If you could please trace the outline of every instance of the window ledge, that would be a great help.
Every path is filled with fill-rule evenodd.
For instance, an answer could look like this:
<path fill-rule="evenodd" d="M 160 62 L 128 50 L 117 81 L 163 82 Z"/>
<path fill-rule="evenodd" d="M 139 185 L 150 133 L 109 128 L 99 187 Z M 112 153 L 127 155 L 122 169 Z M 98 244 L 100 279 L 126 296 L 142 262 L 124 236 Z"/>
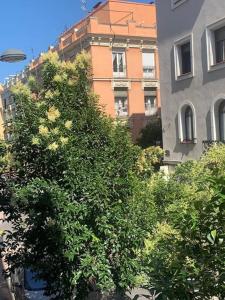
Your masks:
<path fill-rule="evenodd" d="M 186 140 L 180 141 L 180 144 L 197 144 L 197 139 L 196 138 L 192 140 Z"/>
<path fill-rule="evenodd" d="M 217 63 L 213 65 L 212 65 L 209 67 L 208 72 L 211 72 L 219 70 L 225 68 L 225 61 L 222 61 L 224 62 Z"/>
<path fill-rule="evenodd" d="M 194 76 L 192 72 L 191 72 L 189 73 L 188 73 L 177 76 L 176 81 L 179 81 L 187 79 L 193 78 Z"/>

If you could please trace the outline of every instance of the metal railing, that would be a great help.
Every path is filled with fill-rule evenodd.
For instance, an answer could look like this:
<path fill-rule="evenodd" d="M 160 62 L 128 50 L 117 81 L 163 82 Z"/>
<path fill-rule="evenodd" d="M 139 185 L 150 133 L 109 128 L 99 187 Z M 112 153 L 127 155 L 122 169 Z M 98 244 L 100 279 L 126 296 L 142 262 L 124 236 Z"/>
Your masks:
<path fill-rule="evenodd" d="M 113 69 L 113 77 L 118 78 L 122 78 L 126 77 L 126 65 L 123 65 L 122 71 L 120 71 L 118 67 L 117 71 L 114 71 Z"/>
<path fill-rule="evenodd" d="M 144 78 L 156 78 L 156 71 L 155 66 L 143 66 L 143 72 Z"/>

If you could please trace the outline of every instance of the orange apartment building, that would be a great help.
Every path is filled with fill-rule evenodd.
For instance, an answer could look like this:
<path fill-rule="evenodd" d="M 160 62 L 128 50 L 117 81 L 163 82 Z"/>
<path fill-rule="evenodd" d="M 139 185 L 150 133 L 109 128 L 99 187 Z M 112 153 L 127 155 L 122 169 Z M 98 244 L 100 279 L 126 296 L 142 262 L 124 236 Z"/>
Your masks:
<path fill-rule="evenodd" d="M 108 0 L 103 3 L 98 2 L 86 18 L 75 24 L 60 36 L 58 43 L 55 47 L 50 47 L 50 51 L 57 51 L 62 60 L 71 60 L 83 49 L 90 53 L 92 66 L 93 78 L 93 89 L 95 93 L 99 95 L 100 103 L 108 115 L 126 120 L 132 131 L 134 139 L 138 136 L 140 129 L 146 125 L 150 117 L 158 112 L 160 105 L 158 55 L 156 43 L 156 9 L 154 4 L 140 3 L 131 2 L 123 0 Z M 30 64 L 27 73 L 36 73 L 42 62 L 41 54 L 37 59 L 33 60 Z M 7 110 L 7 104 L 3 100 L 3 105 Z"/>

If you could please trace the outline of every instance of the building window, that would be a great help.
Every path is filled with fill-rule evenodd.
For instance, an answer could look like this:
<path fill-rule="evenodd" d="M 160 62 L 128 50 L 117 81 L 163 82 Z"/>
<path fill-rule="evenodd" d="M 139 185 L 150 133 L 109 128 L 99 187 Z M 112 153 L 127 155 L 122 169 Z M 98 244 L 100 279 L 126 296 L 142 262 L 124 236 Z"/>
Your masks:
<path fill-rule="evenodd" d="M 143 70 L 143 76 L 146 78 L 155 78 L 155 53 L 153 52 L 142 52 L 142 56 Z"/>
<path fill-rule="evenodd" d="M 184 75 L 191 72 L 191 45 L 190 41 L 184 44 L 180 45 L 181 65 L 181 75 Z"/>
<path fill-rule="evenodd" d="M 125 53 L 121 51 L 113 51 L 112 56 L 113 54 L 113 73 L 114 77 L 125 77 L 126 75 L 125 57 Z"/>
<path fill-rule="evenodd" d="M 193 66 L 192 43 L 192 39 L 189 35 L 189 37 L 183 39 L 175 43 L 174 49 L 175 67 L 175 74 L 176 80 L 178 80 L 188 78 L 193 76 Z"/>
<path fill-rule="evenodd" d="M 188 102 L 186 103 L 181 106 L 178 113 L 178 120 L 179 138 L 181 143 L 196 143 L 197 139 L 196 134 L 196 120 L 195 111 L 193 105 Z"/>
<path fill-rule="evenodd" d="M 225 141 L 225 101 L 223 101 L 219 106 L 219 135 L 220 141 Z"/>
<path fill-rule="evenodd" d="M 190 106 L 186 106 L 188 107 L 186 108 L 184 118 L 185 116 L 185 132 L 184 141 L 188 142 L 193 141 L 194 136 L 193 131 L 193 114 L 192 110 Z"/>
<path fill-rule="evenodd" d="M 174 9 L 180 5 L 187 1 L 188 0 L 171 0 L 171 5 L 172 9 Z"/>
<path fill-rule="evenodd" d="M 216 63 L 220 63 L 225 61 L 225 26 L 215 31 L 215 49 Z"/>
<path fill-rule="evenodd" d="M 154 88 L 146 88 L 144 92 L 144 97 L 145 111 L 145 115 L 149 116 L 157 113 L 157 106 L 156 89 Z"/>
<path fill-rule="evenodd" d="M 206 32 L 207 50 L 208 70 L 209 71 L 218 70 L 216 69 L 224 68 L 225 66 L 225 19 L 223 19 L 218 22 L 211 25 L 207 27 Z"/>
<path fill-rule="evenodd" d="M 117 88 L 119 89 L 114 91 L 115 103 L 115 113 L 117 117 L 124 117 L 128 116 L 128 99 L 127 90 L 125 89 L 121 89 Z"/>

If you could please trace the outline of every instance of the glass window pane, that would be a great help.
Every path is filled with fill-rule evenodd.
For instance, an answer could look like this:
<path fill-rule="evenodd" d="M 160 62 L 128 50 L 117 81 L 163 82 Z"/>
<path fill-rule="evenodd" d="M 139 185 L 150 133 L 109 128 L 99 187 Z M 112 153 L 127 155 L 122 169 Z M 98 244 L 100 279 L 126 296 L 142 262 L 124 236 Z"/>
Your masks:
<path fill-rule="evenodd" d="M 119 72 L 123 72 L 123 54 L 122 53 L 118 53 L 119 68 Z"/>
<path fill-rule="evenodd" d="M 150 66 L 153 67 L 155 66 L 155 56 L 153 52 L 143 52 L 142 55 L 143 66 L 146 67 Z"/>
<path fill-rule="evenodd" d="M 219 63 L 224 61 L 225 59 L 225 40 L 223 41 L 217 41 L 215 45 L 216 57 L 216 63 Z"/>
<path fill-rule="evenodd" d="M 113 52 L 113 72 L 118 73 L 123 73 L 124 71 L 124 53 L 120 52 Z"/>
<path fill-rule="evenodd" d="M 215 29 L 214 35 L 215 33 L 215 42 L 216 42 L 220 41 L 225 40 L 225 26 L 221 28 L 220 28 L 216 30 Z"/>
<path fill-rule="evenodd" d="M 128 104 L 127 97 L 115 97 L 115 104 L 116 116 L 127 116 L 128 114 Z"/>
<path fill-rule="evenodd" d="M 113 72 L 118 72 L 117 63 L 117 53 L 113 53 Z"/>
<path fill-rule="evenodd" d="M 152 109 L 150 108 L 155 108 L 156 104 L 156 98 L 153 96 L 145 96 L 145 111 L 149 111 Z"/>
<path fill-rule="evenodd" d="M 225 141 L 225 101 L 224 101 L 220 104 L 219 109 L 219 127 L 220 139 L 221 141 Z"/>
<path fill-rule="evenodd" d="M 188 42 L 180 46 L 181 60 L 181 74 L 186 74 L 191 72 L 191 47 L 190 42 Z"/>
<path fill-rule="evenodd" d="M 185 111 L 185 140 L 188 141 L 192 141 L 193 139 L 193 116 L 192 109 L 189 107 L 187 107 Z"/>

